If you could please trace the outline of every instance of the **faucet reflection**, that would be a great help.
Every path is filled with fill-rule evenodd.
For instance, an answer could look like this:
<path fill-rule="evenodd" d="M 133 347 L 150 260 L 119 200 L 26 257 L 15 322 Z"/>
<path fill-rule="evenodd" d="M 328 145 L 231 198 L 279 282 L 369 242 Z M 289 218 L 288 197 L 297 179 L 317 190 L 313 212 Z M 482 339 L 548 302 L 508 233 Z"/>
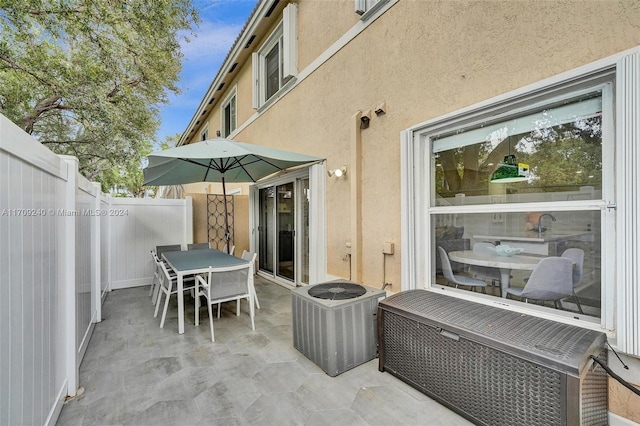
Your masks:
<path fill-rule="evenodd" d="M 556 219 L 553 215 L 548 213 L 543 213 L 545 214 L 540 215 L 538 219 L 537 230 L 538 234 L 538 238 L 541 238 L 542 236 L 542 232 L 547 229 L 545 228 L 543 228 L 542 225 L 542 218 L 545 216 L 549 216 L 552 220 L 554 223 L 556 220 Z"/>

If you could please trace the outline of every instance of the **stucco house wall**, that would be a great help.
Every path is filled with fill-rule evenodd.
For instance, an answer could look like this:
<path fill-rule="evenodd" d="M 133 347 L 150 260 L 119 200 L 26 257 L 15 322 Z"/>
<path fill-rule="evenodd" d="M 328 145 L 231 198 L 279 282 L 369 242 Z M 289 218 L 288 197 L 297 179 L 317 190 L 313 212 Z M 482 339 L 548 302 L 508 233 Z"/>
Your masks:
<path fill-rule="evenodd" d="M 519 1 L 391 1 L 392 6 L 319 66 L 317 60 L 357 26 L 362 24 L 353 9 L 353 1 L 298 0 L 298 72 L 304 76 L 292 89 L 265 110 L 257 112 L 251 108 L 252 76 L 250 59 L 241 64 L 236 78 L 238 94 L 238 131 L 233 135 L 235 139 L 326 158 L 328 170 L 345 164 L 349 170 L 345 179 L 326 178 L 327 272 L 334 276 L 350 277 L 355 267 L 345 260 L 346 242 L 356 243 L 349 216 L 356 203 L 361 203 L 361 231 L 356 233 L 361 242 L 361 282 L 376 286 L 391 282 L 390 291 L 400 291 L 401 265 L 400 132 L 414 125 L 640 45 L 640 8 L 636 1 L 559 1 L 547 2 Z M 372 109 L 386 101 L 386 114 L 372 114 L 369 128 L 359 130 L 357 113 Z M 395 242 L 395 253 L 386 258 L 386 270 L 382 271 L 384 242 Z M 639 421 L 635 414 L 621 403 L 612 407 L 612 411 Z M 210 117 L 210 134 L 214 135 L 219 122 L 219 105 Z M 350 171 L 360 167 L 361 183 L 354 188 Z M 352 160 L 352 152 L 360 135 L 362 154 Z M 615 396 L 618 384 L 613 383 L 612 401 L 625 400 Z M 267 35 L 267 31 L 254 46 L 259 48 Z"/>

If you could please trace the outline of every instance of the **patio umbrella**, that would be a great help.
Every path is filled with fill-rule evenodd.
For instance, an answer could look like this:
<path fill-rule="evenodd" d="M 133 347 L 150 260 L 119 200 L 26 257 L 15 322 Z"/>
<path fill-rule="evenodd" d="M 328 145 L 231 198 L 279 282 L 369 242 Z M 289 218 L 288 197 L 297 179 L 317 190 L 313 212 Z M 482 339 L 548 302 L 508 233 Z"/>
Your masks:
<path fill-rule="evenodd" d="M 173 148 L 153 153 L 148 156 L 148 165 L 144 170 L 144 185 L 173 185 L 200 182 L 222 182 L 225 211 L 225 238 L 229 250 L 229 229 L 228 225 L 225 182 L 254 182 L 272 174 L 293 167 L 323 161 L 321 158 L 250 144 L 219 137 L 213 139 Z"/>

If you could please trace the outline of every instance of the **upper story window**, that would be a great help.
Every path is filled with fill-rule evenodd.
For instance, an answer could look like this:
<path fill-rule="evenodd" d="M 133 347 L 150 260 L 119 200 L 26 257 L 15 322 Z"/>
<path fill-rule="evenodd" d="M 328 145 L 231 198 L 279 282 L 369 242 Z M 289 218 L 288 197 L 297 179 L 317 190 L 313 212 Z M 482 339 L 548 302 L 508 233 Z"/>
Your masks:
<path fill-rule="evenodd" d="M 203 141 L 207 139 L 208 139 L 208 124 L 207 127 L 206 125 L 201 133 L 201 136 L 200 140 Z"/>
<path fill-rule="evenodd" d="M 234 88 L 231 93 L 222 104 L 222 111 L 221 118 L 222 120 L 221 127 L 223 130 L 223 137 L 227 137 L 235 131 L 237 122 L 236 115 L 236 89 Z"/>
<path fill-rule="evenodd" d="M 296 31 L 297 7 L 296 3 L 290 3 L 283 11 L 283 19 L 274 31 L 268 38 L 266 42 L 258 51 L 253 53 L 253 78 L 254 82 L 253 99 L 253 107 L 257 109 L 269 102 L 284 86 L 290 80 L 297 75 L 297 40 Z"/>
<path fill-rule="evenodd" d="M 355 0 L 355 12 L 361 15 L 362 21 L 367 19 L 390 0 Z"/>

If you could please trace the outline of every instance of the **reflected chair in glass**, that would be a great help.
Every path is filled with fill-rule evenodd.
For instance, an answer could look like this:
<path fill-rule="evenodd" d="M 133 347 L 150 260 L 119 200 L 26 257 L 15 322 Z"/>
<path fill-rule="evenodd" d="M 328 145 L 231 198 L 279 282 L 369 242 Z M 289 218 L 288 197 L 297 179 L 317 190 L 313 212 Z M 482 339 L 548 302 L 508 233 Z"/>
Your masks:
<path fill-rule="evenodd" d="M 438 246 L 437 248 L 440 254 L 441 267 L 443 272 L 444 277 L 451 283 L 455 284 L 455 288 L 457 288 L 461 285 L 471 287 L 481 287 L 484 293 L 487 285 L 487 282 L 468 276 L 464 275 L 454 274 L 451 265 L 449 258 L 446 252 L 442 247 Z"/>
<path fill-rule="evenodd" d="M 235 247 L 235 245 L 232 245 L 230 250 L 227 254 L 234 255 Z M 226 243 L 223 247 L 222 252 L 227 253 L 227 245 Z"/>
<path fill-rule="evenodd" d="M 500 269 L 496 268 L 483 266 L 471 265 L 469 270 L 475 278 L 483 280 L 490 280 L 492 286 L 500 287 L 501 277 Z M 491 253 L 490 249 L 494 249 L 495 245 L 488 242 L 478 242 L 473 245 L 473 252 L 482 255 L 486 255 Z"/>
<path fill-rule="evenodd" d="M 157 317 L 162 297 L 162 293 L 166 295 L 163 311 L 160 324 L 160 328 L 163 328 L 167 313 L 170 296 L 178 293 L 176 276 L 171 276 L 166 266 L 162 261 L 159 265 L 161 272 L 159 275 L 159 282 L 160 282 L 158 298 L 156 302 L 156 308 L 154 313 L 154 317 Z M 183 291 L 192 291 L 196 286 L 194 277 L 190 277 L 188 278 L 184 278 L 183 283 Z"/>
<path fill-rule="evenodd" d="M 205 249 L 209 249 L 209 243 L 196 243 L 192 244 L 188 244 L 187 247 L 188 250 L 194 250 Z"/>
<path fill-rule="evenodd" d="M 210 267 L 205 275 L 206 279 L 200 275 L 196 276 L 198 285 L 197 296 L 204 296 L 206 300 L 209 315 L 211 336 L 212 342 L 215 341 L 214 334 L 212 305 L 235 300 L 247 299 L 249 303 L 249 311 L 252 330 L 255 330 L 255 324 L 254 319 L 255 313 L 253 299 L 251 292 L 251 288 L 253 279 L 252 273 L 252 266 L 248 263 L 226 267 L 214 268 Z M 199 297 L 196 297 L 196 325 L 199 325 L 199 307 L 198 305 Z M 238 305 L 237 317 L 240 315 L 239 304 Z"/>
<path fill-rule="evenodd" d="M 584 313 L 581 306 L 579 299 L 575 291 L 576 288 L 581 285 L 583 279 L 584 259 L 584 250 L 577 248 L 569 248 L 562 253 L 561 257 L 570 259 L 574 264 L 572 273 L 573 289 L 573 296 L 576 302 L 579 311 L 582 315 Z"/>
<path fill-rule="evenodd" d="M 548 257 L 542 259 L 536 266 L 523 288 L 518 288 L 510 287 L 506 289 L 507 295 L 516 296 L 528 303 L 529 300 L 549 301 L 553 301 L 556 308 L 562 309 L 561 300 L 573 295 L 573 280 L 572 275 L 573 263 L 571 259 L 564 257 Z"/>

